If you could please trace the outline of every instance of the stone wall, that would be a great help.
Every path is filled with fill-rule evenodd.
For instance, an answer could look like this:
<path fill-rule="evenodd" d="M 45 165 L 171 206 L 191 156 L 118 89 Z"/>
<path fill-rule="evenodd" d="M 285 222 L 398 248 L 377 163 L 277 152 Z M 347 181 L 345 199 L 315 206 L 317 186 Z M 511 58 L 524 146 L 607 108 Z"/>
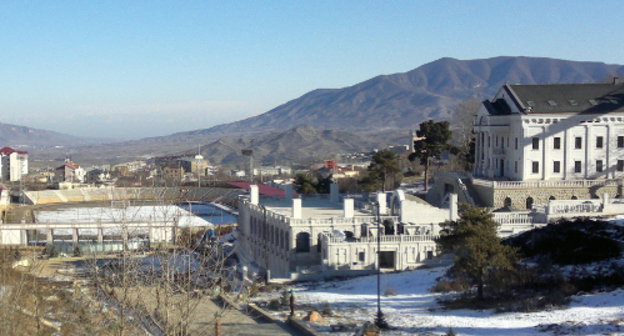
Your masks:
<path fill-rule="evenodd" d="M 571 200 L 574 196 L 577 199 L 584 199 L 599 198 L 599 195 L 606 193 L 612 198 L 620 194 L 618 190 L 618 186 L 611 185 L 594 188 L 580 187 L 552 187 L 530 188 L 494 188 L 480 187 L 480 189 L 490 189 L 492 195 L 490 207 L 499 208 L 504 206 L 506 197 L 511 199 L 511 207 L 517 209 L 526 209 L 527 200 L 530 196 L 533 200 L 533 205 L 542 206 L 546 206 L 551 198 L 558 200 Z M 487 199 L 483 198 L 484 202 Z M 482 192 L 487 193 L 485 190 Z"/>

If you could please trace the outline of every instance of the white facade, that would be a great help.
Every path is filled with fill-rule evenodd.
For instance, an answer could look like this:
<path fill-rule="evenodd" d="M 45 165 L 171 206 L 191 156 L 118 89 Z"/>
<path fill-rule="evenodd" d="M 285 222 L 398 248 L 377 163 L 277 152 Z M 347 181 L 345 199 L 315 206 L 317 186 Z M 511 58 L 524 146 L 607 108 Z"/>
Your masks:
<path fill-rule="evenodd" d="M 257 190 L 253 185 L 249 197 L 242 197 L 239 201 L 239 226 L 241 249 L 248 259 L 269 273 L 269 278 L 296 279 L 333 276 L 361 272 L 366 273 L 375 270 L 377 250 L 376 237 L 380 229 L 373 209 L 367 204 L 356 204 L 352 198 L 341 198 L 329 194 L 329 198 L 283 199 L 259 198 Z M 416 267 L 438 252 L 433 238 L 439 233 L 439 223 L 457 217 L 456 205 L 444 210 L 408 199 L 400 192 L 393 192 L 386 207 L 386 194 L 380 194 L 377 201 L 380 206 L 380 219 L 383 223 L 380 250 L 386 257 L 381 264 L 384 269 L 402 270 Z M 410 206 L 421 205 L 419 215 L 415 216 Z M 330 188 L 336 193 L 338 188 Z"/>
<path fill-rule="evenodd" d="M 476 151 L 474 175 L 494 179 L 505 179 L 518 181 L 543 180 L 614 179 L 624 177 L 624 102 L 619 94 L 613 92 L 623 90 L 622 84 L 576 84 L 572 85 L 505 85 L 491 101 L 485 101 L 475 120 Z M 603 91 L 609 93 L 599 95 Z"/>
<path fill-rule="evenodd" d="M 2 174 L 2 181 L 9 181 L 13 182 L 21 180 L 23 175 L 28 174 L 28 152 L 18 151 L 5 147 L 0 152 L 0 170 Z"/>

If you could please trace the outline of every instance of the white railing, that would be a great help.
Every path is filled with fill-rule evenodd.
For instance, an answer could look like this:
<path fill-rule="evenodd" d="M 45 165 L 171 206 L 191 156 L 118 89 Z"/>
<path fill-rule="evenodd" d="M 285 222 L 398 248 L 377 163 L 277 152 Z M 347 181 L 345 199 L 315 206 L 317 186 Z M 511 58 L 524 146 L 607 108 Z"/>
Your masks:
<path fill-rule="evenodd" d="M 379 240 L 383 243 L 418 242 L 432 242 L 440 236 L 434 235 L 382 235 Z M 323 234 L 326 243 L 341 243 L 339 244 L 347 243 L 351 244 L 364 243 L 368 244 L 377 242 L 377 236 L 370 236 L 350 239 L 346 239 L 342 237 L 337 237 L 331 236 L 327 234 Z"/>
<path fill-rule="evenodd" d="M 558 200 L 556 201 L 550 201 L 547 212 L 549 216 L 556 215 L 587 213 L 587 214 L 600 212 L 602 209 L 602 200 Z"/>
<path fill-rule="evenodd" d="M 494 216 L 493 219 L 502 226 L 509 225 L 517 225 L 534 224 L 535 220 L 534 216 L 529 213 L 493 213 Z"/>
<path fill-rule="evenodd" d="M 597 186 L 612 185 L 618 185 L 621 180 L 569 180 L 547 181 L 500 181 L 486 180 L 477 178 L 473 178 L 473 184 L 481 186 L 501 188 L 532 188 L 555 187 L 580 187 L 585 188 Z"/>
<path fill-rule="evenodd" d="M 461 178 L 459 178 L 458 176 L 457 181 L 459 188 L 468 202 L 469 203 L 473 205 L 477 204 L 475 202 L 469 193 L 469 192 L 466 186 L 463 182 Z"/>

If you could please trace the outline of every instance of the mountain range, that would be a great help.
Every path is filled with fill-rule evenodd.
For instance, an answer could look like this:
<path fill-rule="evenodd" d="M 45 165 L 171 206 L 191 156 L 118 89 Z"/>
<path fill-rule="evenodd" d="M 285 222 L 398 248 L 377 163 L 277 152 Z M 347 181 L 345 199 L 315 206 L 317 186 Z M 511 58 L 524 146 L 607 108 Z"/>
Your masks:
<path fill-rule="evenodd" d="M 270 162 L 306 158 L 343 152 L 370 150 L 372 141 L 379 141 L 377 148 L 398 135 L 404 135 L 403 143 L 407 143 L 407 130 L 417 128 L 422 121 L 429 119 L 439 120 L 450 119 L 454 108 L 461 102 L 472 97 L 483 99 L 491 97 L 505 83 L 539 84 L 556 83 L 576 83 L 605 81 L 611 76 L 624 75 L 624 65 L 610 65 L 598 62 L 582 62 L 547 58 L 502 56 L 487 59 L 463 60 L 443 58 L 404 73 L 381 75 L 345 88 L 314 90 L 262 114 L 242 120 L 205 129 L 137 140 L 101 145 L 80 146 L 72 150 L 75 157 L 81 157 L 86 160 L 94 158 L 96 152 L 100 159 L 113 157 L 122 153 L 125 158 L 167 154 L 196 150 L 198 144 L 202 145 L 202 154 L 216 163 L 235 163 L 243 160 L 235 150 L 246 147 L 253 148 L 258 158 Z"/>

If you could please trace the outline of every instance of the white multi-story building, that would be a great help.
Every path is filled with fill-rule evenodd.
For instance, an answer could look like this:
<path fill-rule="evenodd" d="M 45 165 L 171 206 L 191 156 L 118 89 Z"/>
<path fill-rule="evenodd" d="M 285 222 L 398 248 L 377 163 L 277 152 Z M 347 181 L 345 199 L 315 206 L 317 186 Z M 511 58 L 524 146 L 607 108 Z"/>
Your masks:
<path fill-rule="evenodd" d="M 292 198 L 288 196 L 281 198 L 260 197 L 257 186 L 251 186 L 250 196 L 241 196 L 239 203 L 239 230 L 240 254 L 266 272 L 268 277 L 291 280 L 320 278 L 341 275 L 369 273 L 374 271 L 378 265 L 385 270 L 403 270 L 416 267 L 437 253 L 435 238 L 439 233 L 441 222 L 457 219 L 457 208 L 456 195 L 451 196 L 448 209 L 434 207 L 414 196 L 408 195 L 399 190 L 390 194 L 380 193 L 374 199 L 380 210 L 379 226 L 376 214 L 370 203 L 361 203 L 350 197 L 340 198 L 336 184 L 332 184 L 330 195 L 324 197 Z M 381 234 L 381 247 L 378 261 L 377 238 L 379 230 Z M 287 190 L 286 195 L 293 194 Z"/>
<path fill-rule="evenodd" d="M 28 153 L 24 151 L 20 151 L 13 149 L 9 147 L 5 147 L 0 150 L 0 162 L 2 181 L 9 181 L 13 182 L 21 180 L 23 175 L 28 174 Z"/>
<path fill-rule="evenodd" d="M 563 197 L 570 198 L 598 197 L 595 189 L 610 185 L 615 186 L 624 176 L 624 83 L 578 84 L 518 85 L 504 85 L 492 100 L 485 101 L 475 120 L 476 147 L 474 173 L 475 177 L 493 181 L 492 186 L 500 188 L 519 188 L 532 189 L 536 192 L 547 186 L 560 189 L 571 188 L 567 194 L 561 192 L 545 197 L 552 199 Z M 525 193 L 527 207 L 540 197 Z M 484 185 L 483 181 L 477 181 L 477 185 Z M 614 197 L 621 191 L 613 191 Z M 585 188 L 587 192 L 582 192 L 579 187 Z M 504 181 L 523 181 L 513 183 Z"/>

